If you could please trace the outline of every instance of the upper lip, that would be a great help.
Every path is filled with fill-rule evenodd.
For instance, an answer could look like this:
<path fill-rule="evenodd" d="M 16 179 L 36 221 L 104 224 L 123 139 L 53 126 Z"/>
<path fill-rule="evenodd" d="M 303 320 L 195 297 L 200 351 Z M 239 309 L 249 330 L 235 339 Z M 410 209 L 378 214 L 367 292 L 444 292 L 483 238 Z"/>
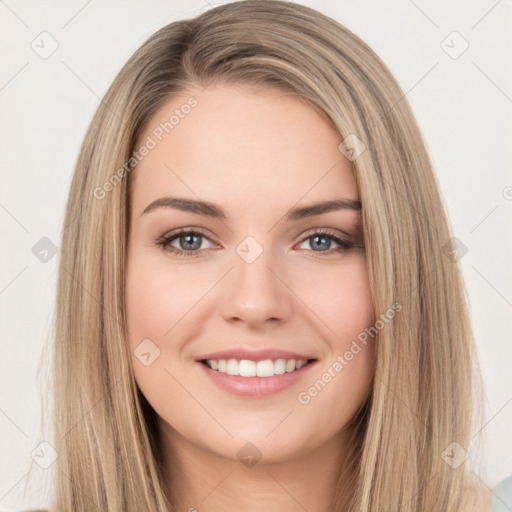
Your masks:
<path fill-rule="evenodd" d="M 258 350 L 239 347 L 207 354 L 196 358 L 196 361 L 226 359 L 248 360 L 259 361 L 267 359 L 286 359 L 305 360 L 316 359 L 310 356 L 289 351 L 272 348 L 267 348 Z"/>

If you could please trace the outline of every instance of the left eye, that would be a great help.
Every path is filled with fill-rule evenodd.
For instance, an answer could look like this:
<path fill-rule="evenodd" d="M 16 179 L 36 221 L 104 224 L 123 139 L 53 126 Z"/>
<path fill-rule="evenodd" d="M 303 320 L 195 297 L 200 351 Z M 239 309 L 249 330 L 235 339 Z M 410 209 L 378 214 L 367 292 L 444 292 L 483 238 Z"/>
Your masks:
<path fill-rule="evenodd" d="M 341 247 L 333 249 L 336 251 L 340 251 L 352 247 L 353 245 L 337 236 L 333 234 L 329 233 L 322 232 L 318 232 L 311 235 L 305 238 L 301 243 L 309 242 L 311 247 L 319 249 L 319 251 L 312 249 L 315 252 L 324 252 L 328 251 L 331 247 L 333 241 Z"/>

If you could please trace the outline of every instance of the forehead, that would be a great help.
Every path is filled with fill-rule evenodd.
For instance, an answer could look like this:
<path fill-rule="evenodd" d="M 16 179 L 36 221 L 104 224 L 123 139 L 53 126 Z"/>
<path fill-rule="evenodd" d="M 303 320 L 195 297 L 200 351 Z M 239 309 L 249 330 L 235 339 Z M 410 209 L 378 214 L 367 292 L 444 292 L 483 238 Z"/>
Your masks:
<path fill-rule="evenodd" d="M 282 90 L 268 87 L 260 88 L 237 85 L 217 85 L 204 89 L 191 89 L 176 96 L 162 105 L 149 121 L 134 150 L 146 145 L 152 147 L 131 173 L 134 209 L 142 211 L 146 203 L 163 194 L 200 198 L 235 207 L 273 204 L 287 206 L 303 199 L 307 202 L 335 198 L 357 199 L 358 192 L 350 161 L 337 149 L 342 138 L 318 112 L 302 99 Z"/>

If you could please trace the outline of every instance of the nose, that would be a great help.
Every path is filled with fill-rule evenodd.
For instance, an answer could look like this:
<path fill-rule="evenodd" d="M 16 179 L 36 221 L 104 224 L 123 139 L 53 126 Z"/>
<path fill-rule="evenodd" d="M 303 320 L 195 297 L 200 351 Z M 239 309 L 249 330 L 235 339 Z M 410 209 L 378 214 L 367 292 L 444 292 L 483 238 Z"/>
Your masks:
<path fill-rule="evenodd" d="M 292 314 L 292 300 L 293 294 L 286 280 L 286 276 L 280 272 L 275 260 L 271 259 L 270 251 L 264 251 L 256 260 L 249 263 L 237 254 L 234 254 L 234 269 L 231 273 L 225 292 L 221 309 L 222 317 L 230 323 L 244 323 L 253 329 L 268 324 L 275 324 L 286 321 Z"/>

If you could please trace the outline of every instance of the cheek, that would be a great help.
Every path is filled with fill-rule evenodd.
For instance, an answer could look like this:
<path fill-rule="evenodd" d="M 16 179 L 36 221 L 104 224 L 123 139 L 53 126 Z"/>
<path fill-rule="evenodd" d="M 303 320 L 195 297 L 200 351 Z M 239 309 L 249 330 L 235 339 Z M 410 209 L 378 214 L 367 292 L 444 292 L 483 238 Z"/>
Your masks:
<path fill-rule="evenodd" d="M 375 324 L 375 314 L 364 255 L 358 254 L 346 260 L 344 265 L 320 268 L 313 279 L 304 282 L 300 292 L 305 302 L 318 318 L 316 325 L 324 334 L 324 338 L 330 348 L 324 352 L 327 357 L 322 361 L 317 374 L 301 391 L 298 403 L 305 404 L 314 403 L 313 407 L 320 415 L 322 411 L 329 410 L 346 422 L 357 411 L 364 399 L 371 381 L 375 350 L 373 338 L 366 333 L 367 329 Z"/>
<path fill-rule="evenodd" d="M 201 278 L 204 277 L 193 271 L 170 270 L 163 258 L 153 258 L 142 250 L 136 248 L 131 251 L 126 273 L 126 309 L 128 332 L 128 338 L 132 359 L 132 366 L 137 383 L 146 398 L 156 410 L 169 401 L 169 395 L 180 397 L 180 388 L 165 371 L 172 367 L 172 361 L 179 360 L 182 343 L 179 335 L 186 327 L 190 318 L 190 312 L 204 294 Z M 186 334 L 191 337 L 194 333 L 192 327 Z M 145 353 L 149 355 L 144 362 Z M 187 400 L 186 396 L 182 396 L 183 401 Z"/>
<path fill-rule="evenodd" d="M 201 299 L 210 286 L 210 278 L 203 276 L 196 270 L 182 270 L 174 268 L 171 270 L 160 261 L 156 262 L 134 255 L 130 264 L 127 268 L 126 289 L 126 306 L 130 338 L 134 344 L 139 339 L 149 338 L 162 343 L 169 337 L 169 333 Z"/>
<path fill-rule="evenodd" d="M 375 315 L 364 254 L 358 253 L 347 258 L 342 265 L 320 266 L 314 273 L 309 272 L 310 276 L 307 280 L 303 278 L 296 281 L 301 284 L 298 294 L 304 302 L 315 314 L 324 326 L 323 331 L 334 351 L 346 350 L 345 346 L 350 345 L 352 339 L 374 323 Z"/>

